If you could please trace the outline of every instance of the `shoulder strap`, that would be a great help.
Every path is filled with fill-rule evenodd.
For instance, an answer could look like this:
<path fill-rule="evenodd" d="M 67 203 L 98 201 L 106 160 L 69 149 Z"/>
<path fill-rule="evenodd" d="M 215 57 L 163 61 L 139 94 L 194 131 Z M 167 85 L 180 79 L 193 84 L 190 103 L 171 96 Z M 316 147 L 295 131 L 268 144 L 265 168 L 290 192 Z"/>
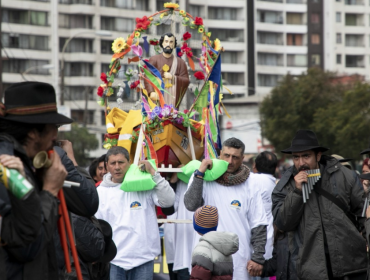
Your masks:
<path fill-rule="evenodd" d="M 327 199 L 332 202 L 340 208 L 353 223 L 356 223 L 355 218 L 351 212 L 350 211 L 350 207 L 346 206 L 343 202 L 328 192 L 326 190 L 322 189 L 320 185 L 317 185 L 317 187 L 313 189 L 317 192 L 317 193 L 323 196 Z"/>

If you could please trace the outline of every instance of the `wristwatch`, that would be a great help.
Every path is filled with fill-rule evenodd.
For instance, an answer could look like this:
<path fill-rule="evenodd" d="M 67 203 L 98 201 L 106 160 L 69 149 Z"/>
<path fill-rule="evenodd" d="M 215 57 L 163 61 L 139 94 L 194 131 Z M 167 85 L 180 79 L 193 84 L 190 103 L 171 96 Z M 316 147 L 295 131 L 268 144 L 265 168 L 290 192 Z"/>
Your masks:
<path fill-rule="evenodd" d="M 205 174 L 206 173 L 201 172 L 197 169 L 196 171 L 195 169 L 194 176 L 198 178 L 203 179 L 203 178 Z"/>

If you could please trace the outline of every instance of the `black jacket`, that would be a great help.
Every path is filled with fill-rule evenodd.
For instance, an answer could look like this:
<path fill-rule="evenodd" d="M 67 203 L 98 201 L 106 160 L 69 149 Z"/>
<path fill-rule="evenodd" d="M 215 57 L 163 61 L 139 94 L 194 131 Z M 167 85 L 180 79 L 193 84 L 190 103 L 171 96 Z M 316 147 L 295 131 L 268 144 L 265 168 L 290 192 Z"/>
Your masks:
<path fill-rule="evenodd" d="M 57 279 L 58 275 L 56 268 L 56 261 L 55 252 L 53 244 L 53 234 L 56 229 L 58 214 L 58 199 L 46 191 L 42 191 L 42 184 L 36 177 L 32 169 L 32 165 L 23 148 L 15 139 L 3 133 L 0 137 L 0 154 L 7 154 L 17 156 L 22 160 L 25 170 L 27 180 L 36 188 L 26 201 L 19 201 L 6 191 L 4 185 L 0 183 L 0 213 L 3 217 L 3 222 L 1 234 L 3 242 L 8 244 L 1 248 L 0 259 L 1 267 L 6 268 L 7 279 Z M 2 279 L 5 279 L 5 274 L 1 274 Z"/>

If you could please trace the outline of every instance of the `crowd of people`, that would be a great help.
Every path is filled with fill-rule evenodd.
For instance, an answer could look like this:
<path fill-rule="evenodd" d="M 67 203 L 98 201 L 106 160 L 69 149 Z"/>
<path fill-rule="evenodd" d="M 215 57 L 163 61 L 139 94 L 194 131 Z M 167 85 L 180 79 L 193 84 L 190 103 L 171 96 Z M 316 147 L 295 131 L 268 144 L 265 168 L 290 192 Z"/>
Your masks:
<path fill-rule="evenodd" d="M 120 189 L 131 166 L 129 152 L 121 146 L 111 147 L 106 154 L 94 160 L 87 170 L 79 166 L 75 159 L 71 141 L 58 139 L 58 127 L 73 121 L 57 112 L 55 92 L 51 85 L 38 82 L 25 82 L 12 85 L 5 91 L 4 104 L 0 104 L 0 164 L 7 168 L 16 170 L 35 188 L 29 195 L 19 199 L 5 182 L 0 183 L 0 278 L 9 280 L 34 279 L 70 279 L 153 280 L 154 259 L 161 253 L 157 216 L 159 211 L 174 223 L 164 223 L 164 241 L 170 280 L 207 279 L 263 280 L 270 279 L 286 280 L 303 279 L 367 279 L 369 272 L 367 249 L 370 233 L 370 208 L 366 205 L 370 176 L 369 159 L 364 159 L 362 173 L 358 175 L 342 157 L 325 155 L 328 148 L 321 146 L 314 132 L 304 129 L 297 131 L 289 147 L 280 151 L 291 156 L 293 163 L 278 180 L 274 176 L 278 161 L 275 153 L 264 151 L 257 156 L 251 169 L 243 164 L 245 144 L 237 138 L 225 139 L 218 158 L 227 162 L 227 170 L 205 181 L 205 174 L 216 169 L 214 160 L 204 159 L 186 183 L 175 172 L 165 179 L 147 159 L 139 162 L 141 170 L 149 174 L 154 183 L 153 190 L 127 192 Z M 73 229 L 74 240 L 65 240 L 65 228 L 59 220 L 64 199 Z M 41 151 L 49 151 L 50 166 L 36 169 L 32 161 Z M 73 257 L 72 246 L 77 249 L 78 258 Z M 370 147 L 360 153 L 370 154 Z M 78 183 L 71 186 L 68 181 Z"/>

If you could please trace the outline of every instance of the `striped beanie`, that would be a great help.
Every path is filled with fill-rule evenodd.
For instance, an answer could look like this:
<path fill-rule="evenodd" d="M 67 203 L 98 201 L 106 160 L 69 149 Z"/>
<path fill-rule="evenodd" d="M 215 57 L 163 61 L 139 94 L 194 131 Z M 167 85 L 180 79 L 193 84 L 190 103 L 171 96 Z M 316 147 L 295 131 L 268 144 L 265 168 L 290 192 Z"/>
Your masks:
<path fill-rule="evenodd" d="M 198 208 L 194 214 L 193 220 L 193 224 L 194 228 L 198 233 L 205 234 L 209 232 L 210 231 L 215 231 L 217 230 L 218 222 L 218 212 L 216 207 L 208 205 L 205 205 L 205 206 Z"/>

